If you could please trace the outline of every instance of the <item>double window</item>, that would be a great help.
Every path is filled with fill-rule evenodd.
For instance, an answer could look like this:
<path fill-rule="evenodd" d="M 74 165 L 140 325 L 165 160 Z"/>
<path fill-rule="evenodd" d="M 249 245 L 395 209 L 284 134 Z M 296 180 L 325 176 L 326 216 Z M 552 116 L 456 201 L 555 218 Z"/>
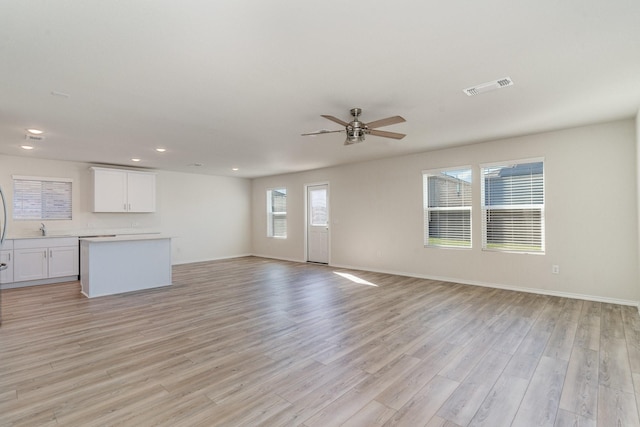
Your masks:
<path fill-rule="evenodd" d="M 545 253 L 545 233 L 544 216 L 545 206 L 544 183 L 544 159 L 528 160 L 481 165 L 480 170 L 481 181 L 480 186 L 481 200 L 482 250 L 531 253 Z M 437 170 L 423 172 L 423 184 L 424 242 L 425 246 L 472 248 L 472 171 L 470 166 L 461 168 Z"/>
<path fill-rule="evenodd" d="M 286 238 L 287 236 L 287 188 L 267 189 L 267 237 Z"/>
<path fill-rule="evenodd" d="M 72 180 L 63 178 L 55 178 L 20 176 L 13 175 L 13 182 L 14 191 L 13 198 L 13 219 L 18 220 L 72 220 Z"/>
<path fill-rule="evenodd" d="M 424 227 L 425 234 L 424 241 L 425 246 L 435 246 L 465 248 L 471 248 L 471 224 L 472 200 L 471 191 L 472 175 L 470 167 L 456 169 L 429 171 L 423 172 L 423 187 L 424 195 L 423 199 Z"/>

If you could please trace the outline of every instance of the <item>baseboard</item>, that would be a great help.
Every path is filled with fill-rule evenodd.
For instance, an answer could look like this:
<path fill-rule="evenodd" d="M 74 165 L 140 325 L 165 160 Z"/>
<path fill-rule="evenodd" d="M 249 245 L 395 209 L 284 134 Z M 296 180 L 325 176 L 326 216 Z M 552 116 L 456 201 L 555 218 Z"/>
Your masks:
<path fill-rule="evenodd" d="M 240 254 L 236 255 L 233 255 L 213 258 L 209 258 L 192 260 L 185 260 L 177 262 L 172 262 L 172 265 L 181 265 L 194 263 L 214 261 L 215 261 L 238 258 L 253 256 L 252 254 Z"/>
<path fill-rule="evenodd" d="M 331 264 L 331 267 L 374 272 L 386 274 L 390 274 L 423 279 L 433 280 L 456 283 L 467 285 L 477 286 L 529 293 L 590 301 L 629 306 L 636 307 L 640 315 L 640 302 L 631 300 L 612 298 L 594 295 L 582 294 L 533 288 L 520 287 L 509 285 L 467 280 L 463 279 L 448 277 L 424 275 L 397 271 L 387 270 L 371 269 L 346 265 Z"/>
<path fill-rule="evenodd" d="M 79 280 L 79 276 L 69 276 L 65 277 L 61 277 L 44 279 L 27 281 L 16 282 L 6 283 L 0 285 L 0 289 L 12 289 L 24 287 L 61 283 L 77 281 Z"/>
<path fill-rule="evenodd" d="M 269 259 L 285 261 L 301 263 L 305 263 L 305 261 L 301 259 L 278 257 L 270 255 L 255 254 L 251 254 L 250 256 L 254 256 L 256 257 Z"/>

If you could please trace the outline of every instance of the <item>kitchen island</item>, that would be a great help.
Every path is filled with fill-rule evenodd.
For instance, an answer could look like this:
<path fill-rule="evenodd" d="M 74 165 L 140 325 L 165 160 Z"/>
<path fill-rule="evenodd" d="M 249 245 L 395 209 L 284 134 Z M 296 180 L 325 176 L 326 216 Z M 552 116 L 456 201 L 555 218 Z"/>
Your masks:
<path fill-rule="evenodd" d="M 145 234 L 141 235 L 122 235 L 106 237 L 80 238 L 81 263 L 80 274 L 82 294 L 90 298 L 134 291 L 171 285 L 172 278 L 171 271 L 171 238 L 160 234 Z"/>

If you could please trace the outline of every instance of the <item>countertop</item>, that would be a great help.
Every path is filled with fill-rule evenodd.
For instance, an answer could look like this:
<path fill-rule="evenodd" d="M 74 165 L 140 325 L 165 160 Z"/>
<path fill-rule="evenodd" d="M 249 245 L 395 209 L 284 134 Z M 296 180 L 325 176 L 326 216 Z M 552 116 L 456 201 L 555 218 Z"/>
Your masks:
<path fill-rule="evenodd" d="M 4 238 L 6 240 L 42 239 L 76 237 L 81 239 L 86 238 L 100 238 L 126 236 L 138 236 L 159 235 L 161 232 L 153 231 L 145 231 L 135 232 L 129 231 L 123 232 L 94 230 L 96 231 L 87 230 L 89 231 L 69 232 L 60 233 L 56 232 L 48 233 L 45 237 L 40 234 L 18 235 L 9 235 Z"/>
<path fill-rule="evenodd" d="M 93 243 L 114 242 L 131 241 L 148 240 L 169 239 L 172 237 L 158 233 L 156 234 L 145 234 L 123 235 L 108 236 L 98 237 L 80 237 L 80 240 Z"/>

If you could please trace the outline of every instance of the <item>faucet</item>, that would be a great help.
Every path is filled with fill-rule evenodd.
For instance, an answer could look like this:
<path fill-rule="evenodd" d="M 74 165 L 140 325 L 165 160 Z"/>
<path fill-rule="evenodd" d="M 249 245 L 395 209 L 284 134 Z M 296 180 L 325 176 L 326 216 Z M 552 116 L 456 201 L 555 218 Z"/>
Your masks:
<path fill-rule="evenodd" d="M 41 223 L 41 226 L 39 230 L 41 231 L 42 235 L 42 236 L 46 236 L 47 234 L 47 232 L 46 227 L 44 223 Z"/>

